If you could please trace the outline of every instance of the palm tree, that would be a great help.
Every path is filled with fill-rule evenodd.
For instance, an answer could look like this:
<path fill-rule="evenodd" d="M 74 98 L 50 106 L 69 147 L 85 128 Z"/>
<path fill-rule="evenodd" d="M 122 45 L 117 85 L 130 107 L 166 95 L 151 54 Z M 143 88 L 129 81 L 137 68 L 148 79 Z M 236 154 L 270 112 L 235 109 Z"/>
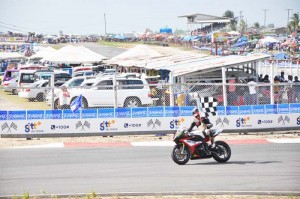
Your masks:
<path fill-rule="evenodd" d="M 289 27 L 291 28 L 288 28 L 292 31 L 297 31 L 299 28 L 299 15 L 296 13 L 295 12 L 291 18 L 291 22 L 290 20 Z"/>
<path fill-rule="evenodd" d="M 239 26 L 240 32 L 242 35 L 245 33 L 246 28 L 246 24 L 244 20 L 241 20 L 240 23 L 240 28 Z"/>
<path fill-rule="evenodd" d="M 228 10 L 223 14 L 223 17 L 232 18 L 232 20 L 230 22 L 230 29 L 234 31 L 236 30 L 236 26 L 238 22 L 237 21 L 237 17 L 234 17 L 234 13 L 232 11 Z"/>

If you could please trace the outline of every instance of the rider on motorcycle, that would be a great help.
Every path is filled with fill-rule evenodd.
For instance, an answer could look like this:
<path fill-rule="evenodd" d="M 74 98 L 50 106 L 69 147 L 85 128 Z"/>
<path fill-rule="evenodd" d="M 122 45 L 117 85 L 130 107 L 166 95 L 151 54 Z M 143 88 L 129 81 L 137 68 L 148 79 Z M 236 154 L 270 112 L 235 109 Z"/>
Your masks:
<path fill-rule="evenodd" d="M 192 113 L 195 118 L 193 122 L 192 122 L 190 127 L 187 131 L 189 135 L 196 137 L 199 141 L 203 141 L 205 136 L 206 137 L 209 136 L 211 131 L 210 128 L 214 125 L 212 124 L 211 124 L 207 114 L 206 112 L 204 117 L 202 117 L 201 118 L 200 113 L 198 108 L 194 108 L 192 112 Z M 202 131 L 201 131 L 204 137 L 198 134 L 190 134 L 193 129 L 196 125 L 197 129 L 201 124 L 203 129 Z M 214 148 L 214 140 L 212 137 L 211 142 L 212 144 L 207 148 L 210 149 L 210 150 Z"/>

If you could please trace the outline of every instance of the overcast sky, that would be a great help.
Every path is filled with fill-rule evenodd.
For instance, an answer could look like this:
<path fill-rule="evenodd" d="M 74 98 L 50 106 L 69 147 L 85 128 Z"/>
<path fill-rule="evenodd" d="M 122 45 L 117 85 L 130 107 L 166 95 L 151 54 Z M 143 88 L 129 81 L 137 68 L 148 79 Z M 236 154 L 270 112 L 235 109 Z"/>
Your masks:
<path fill-rule="evenodd" d="M 158 31 L 162 27 L 168 27 L 174 29 L 187 29 L 186 18 L 178 18 L 178 16 L 189 14 L 199 13 L 217 16 L 222 16 L 226 10 L 230 10 L 234 12 L 235 16 L 240 16 L 240 10 L 244 20 L 252 26 L 257 21 L 260 25 L 264 25 L 264 13 L 263 9 L 268 9 L 266 13 L 266 25 L 272 23 L 277 27 L 287 26 L 288 12 L 286 9 L 290 9 L 290 17 L 294 13 L 300 13 L 300 0 L 0 0 L 0 32 L 7 32 L 8 30 L 17 32 L 17 30 L 25 32 L 33 31 L 45 34 L 58 34 L 59 30 L 66 34 L 105 34 L 104 13 L 106 16 L 106 27 L 107 33 L 144 32 L 147 27 L 154 31 Z"/>

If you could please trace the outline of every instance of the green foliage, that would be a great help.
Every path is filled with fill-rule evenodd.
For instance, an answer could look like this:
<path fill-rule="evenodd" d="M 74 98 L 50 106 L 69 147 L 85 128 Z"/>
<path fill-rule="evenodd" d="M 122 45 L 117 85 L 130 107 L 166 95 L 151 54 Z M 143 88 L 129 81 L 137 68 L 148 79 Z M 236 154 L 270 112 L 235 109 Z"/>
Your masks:
<path fill-rule="evenodd" d="M 30 197 L 29 192 L 24 192 L 22 198 L 23 199 L 29 199 Z"/>

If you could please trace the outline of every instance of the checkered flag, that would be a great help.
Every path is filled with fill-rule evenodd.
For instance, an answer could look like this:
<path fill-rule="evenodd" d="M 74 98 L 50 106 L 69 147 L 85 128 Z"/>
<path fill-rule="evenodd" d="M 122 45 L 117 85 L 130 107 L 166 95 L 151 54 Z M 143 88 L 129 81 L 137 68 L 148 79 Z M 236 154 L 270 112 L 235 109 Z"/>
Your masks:
<path fill-rule="evenodd" d="M 287 116 L 285 116 L 284 120 L 288 123 L 290 123 L 290 118 Z"/>
<path fill-rule="evenodd" d="M 155 124 L 157 124 L 159 126 L 161 126 L 161 122 L 157 119 L 155 120 Z"/>
<path fill-rule="evenodd" d="M 216 98 L 212 97 L 201 97 L 199 101 L 199 102 L 198 106 L 202 109 L 204 113 L 210 113 L 215 116 L 216 114 L 217 109 L 216 107 L 218 104 L 218 102 Z M 198 100 L 197 101 L 198 103 Z"/>
<path fill-rule="evenodd" d="M 155 124 L 152 119 L 148 121 L 147 124 L 148 127 L 152 125 L 153 125 L 152 129 L 155 128 Z"/>
<path fill-rule="evenodd" d="M 87 121 L 85 121 L 83 125 L 83 126 L 87 126 L 85 127 L 90 128 L 90 123 Z"/>
<path fill-rule="evenodd" d="M 17 126 L 13 121 L 10 126 L 10 128 L 12 128 L 16 130 L 17 130 Z"/>
<path fill-rule="evenodd" d="M 9 124 L 8 126 L 7 122 L 6 122 L 1 126 L 2 130 L 2 131 L 7 128 L 9 128 Z"/>
<path fill-rule="evenodd" d="M 282 120 L 283 122 L 283 116 L 281 116 L 278 118 L 278 122 L 279 124 Z"/>
<path fill-rule="evenodd" d="M 229 124 L 229 120 L 225 117 L 223 120 L 223 122 L 227 124 L 228 126 Z"/>
<path fill-rule="evenodd" d="M 82 125 L 81 121 L 80 121 L 76 123 L 76 129 L 82 126 Z"/>
<path fill-rule="evenodd" d="M 221 117 L 220 119 L 219 117 L 216 121 L 216 125 L 219 125 L 217 124 L 222 123 Z"/>

